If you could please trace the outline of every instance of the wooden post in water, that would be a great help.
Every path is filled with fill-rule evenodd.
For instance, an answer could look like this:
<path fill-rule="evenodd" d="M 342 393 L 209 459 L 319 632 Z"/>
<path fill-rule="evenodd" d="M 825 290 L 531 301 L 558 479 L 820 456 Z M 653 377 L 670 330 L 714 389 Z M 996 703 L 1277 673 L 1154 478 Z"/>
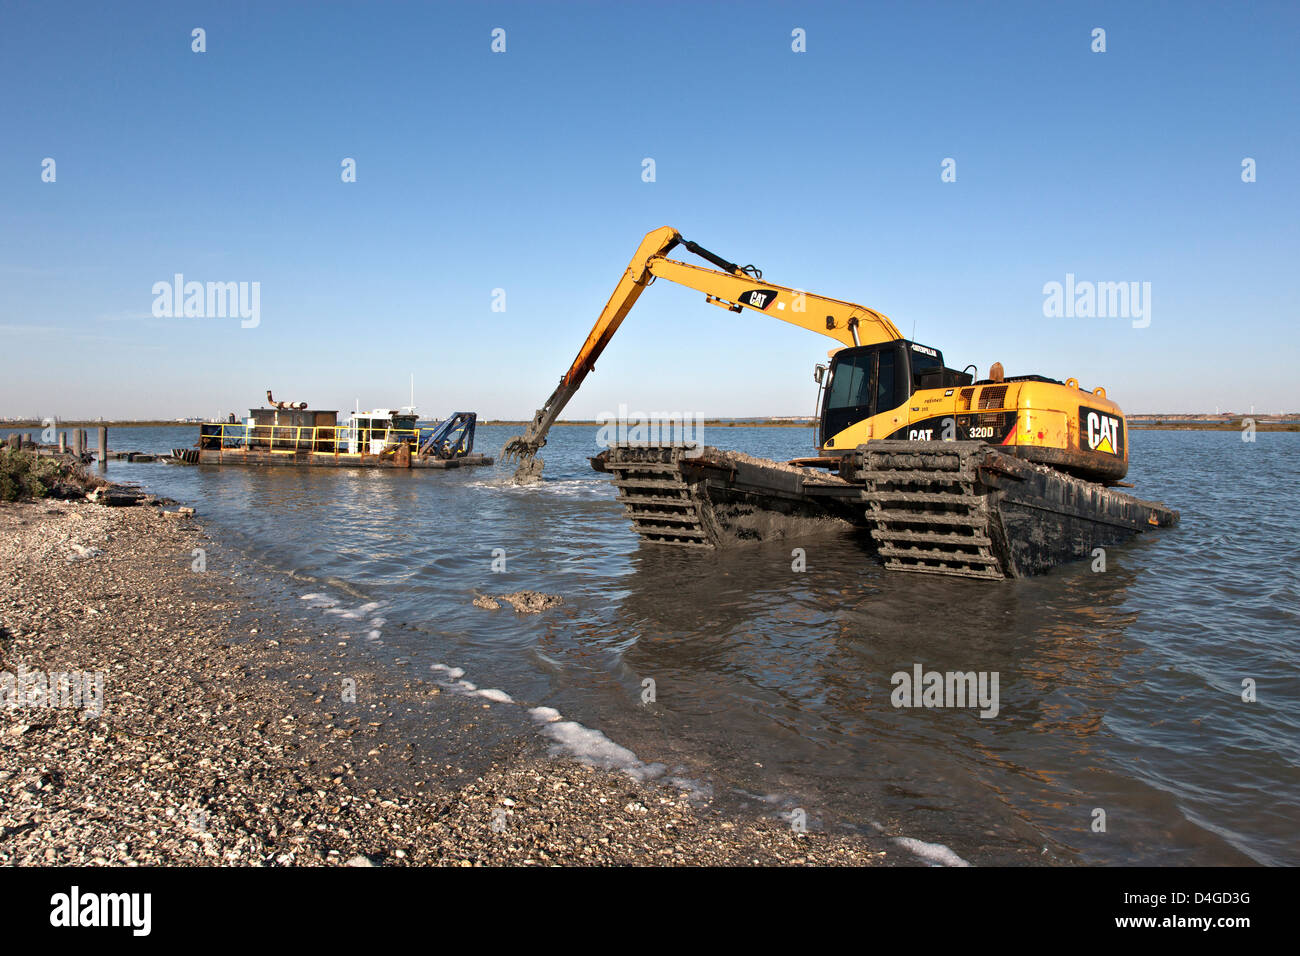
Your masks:
<path fill-rule="evenodd" d="M 12 451 L 19 450 L 20 446 L 21 437 L 19 433 L 11 433 L 7 438 L 7 442 L 8 448 Z"/>
<path fill-rule="evenodd" d="M 58 433 L 58 449 L 60 454 L 66 453 L 67 447 L 67 433 L 62 431 Z"/>
<path fill-rule="evenodd" d="M 73 429 L 73 454 L 79 461 L 84 450 L 84 432 L 80 429 Z"/>
<path fill-rule="evenodd" d="M 98 426 L 98 447 L 99 467 L 101 471 L 106 470 L 108 450 L 107 435 L 108 431 L 106 426 Z"/>

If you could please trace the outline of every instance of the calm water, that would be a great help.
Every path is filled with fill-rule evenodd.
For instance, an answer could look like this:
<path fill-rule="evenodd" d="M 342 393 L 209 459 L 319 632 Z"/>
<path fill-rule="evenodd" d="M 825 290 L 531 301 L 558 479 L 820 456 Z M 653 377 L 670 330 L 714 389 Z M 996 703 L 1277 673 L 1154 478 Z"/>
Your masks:
<path fill-rule="evenodd" d="M 638 545 L 605 478 L 588 469 L 596 431 L 565 427 L 551 433 L 544 486 L 508 487 L 505 466 L 438 473 L 112 464 L 112 473 L 185 501 L 269 567 L 291 574 L 294 593 L 325 595 L 302 603 L 302 613 L 364 631 L 377 658 L 456 666 L 481 687 L 500 688 L 526 707 L 548 706 L 707 789 L 716 800 L 747 803 L 773 814 L 802 807 L 812 828 L 874 828 L 940 843 L 977 864 L 1037 858 L 1095 863 L 1300 863 L 1300 687 L 1297 483 L 1300 434 L 1263 433 L 1250 445 L 1234 432 L 1134 432 L 1131 437 L 1135 491 L 1182 510 L 1182 527 L 1109 551 L 1104 574 L 1082 562 L 1037 579 L 996 584 L 882 572 L 850 536 L 806 540 L 807 571 L 791 571 L 791 544 L 704 555 Z M 1001 713 L 983 720 L 975 710 L 893 708 L 890 677 L 919 663 L 927 670 L 997 671 Z M 809 452 L 809 429 L 714 429 L 707 442 L 771 458 Z M 562 593 L 565 606 L 532 618 L 472 607 L 474 595 L 520 589 Z M 110 445 L 160 451 L 194 442 L 194 428 L 115 431 Z M 516 428 L 479 428 L 478 449 L 494 455 Z M 1258 701 L 1241 702 L 1245 678 L 1256 681 Z M 506 571 L 492 573 L 493 550 L 504 549 Z M 1097 808 L 1106 813 L 1106 833 L 1091 831 Z M 654 680 L 655 703 L 641 702 L 645 679 Z"/>

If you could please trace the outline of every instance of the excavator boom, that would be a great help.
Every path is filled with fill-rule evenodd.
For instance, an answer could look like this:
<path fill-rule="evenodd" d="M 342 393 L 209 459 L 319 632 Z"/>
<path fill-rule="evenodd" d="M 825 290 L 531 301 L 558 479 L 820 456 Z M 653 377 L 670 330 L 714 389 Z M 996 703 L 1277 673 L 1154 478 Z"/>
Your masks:
<path fill-rule="evenodd" d="M 535 414 L 524 435 L 511 439 L 503 449 L 502 456 L 519 460 L 515 477 L 519 482 L 539 478 L 542 463 L 536 457 L 552 424 L 583 382 L 645 288 L 658 277 L 705 293 L 706 301 L 739 314 L 748 308 L 833 338 L 843 346 L 871 345 L 903 338 L 889 318 L 863 306 L 765 282 L 760 271 L 751 265 L 741 267 L 682 237 L 674 228 L 660 227 L 645 236 L 573 362 L 548 400 Z M 713 269 L 665 258 L 678 244 L 719 268 Z"/>

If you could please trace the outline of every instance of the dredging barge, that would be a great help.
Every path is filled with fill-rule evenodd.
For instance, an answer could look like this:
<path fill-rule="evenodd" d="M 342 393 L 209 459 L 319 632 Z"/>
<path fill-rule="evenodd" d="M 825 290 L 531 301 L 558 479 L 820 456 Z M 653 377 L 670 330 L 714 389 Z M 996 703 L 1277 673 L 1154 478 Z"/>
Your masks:
<path fill-rule="evenodd" d="M 354 467 L 416 469 L 442 469 L 492 465 L 493 459 L 473 451 L 477 413 L 461 411 L 431 426 L 421 426 L 413 407 L 352 412 L 341 425 L 336 410 L 308 410 L 305 403 L 275 402 L 267 392 L 272 408 L 253 408 L 245 421 L 202 422 L 196 447 L 173 449 L 171 461 L 182 464 Z"/>

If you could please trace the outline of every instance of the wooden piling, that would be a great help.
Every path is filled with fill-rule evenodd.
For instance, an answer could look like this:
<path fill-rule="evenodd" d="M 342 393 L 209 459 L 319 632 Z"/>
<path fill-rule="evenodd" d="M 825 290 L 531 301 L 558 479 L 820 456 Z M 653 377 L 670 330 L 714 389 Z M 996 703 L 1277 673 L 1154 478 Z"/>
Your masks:
<path fill-rule="evenodd" d="M 58 432 L 58 449 L 60 454 L 65 454 L 67 450 L 67 432 Z"/>
<path fill-rule="evenodd" d="M 108 430 L 106 426 L 98 426 L 98 452 L 99 466 L 102 471 L 106 468 L 108 453 L 108 445 L 107 438 Z"/>
<path fill-rule="evenodd" d="M 84 432 L 80 429 L 73 429 L 73 454 L 79 461 L 84 451 Z"/>
<path fill-rule="evenodd" d="M 7 442 L 8 448 L 12 451 L 18 450 L 20 446 L 21 436 L 17 433 L 11 433 L 7 438 Z"/>

